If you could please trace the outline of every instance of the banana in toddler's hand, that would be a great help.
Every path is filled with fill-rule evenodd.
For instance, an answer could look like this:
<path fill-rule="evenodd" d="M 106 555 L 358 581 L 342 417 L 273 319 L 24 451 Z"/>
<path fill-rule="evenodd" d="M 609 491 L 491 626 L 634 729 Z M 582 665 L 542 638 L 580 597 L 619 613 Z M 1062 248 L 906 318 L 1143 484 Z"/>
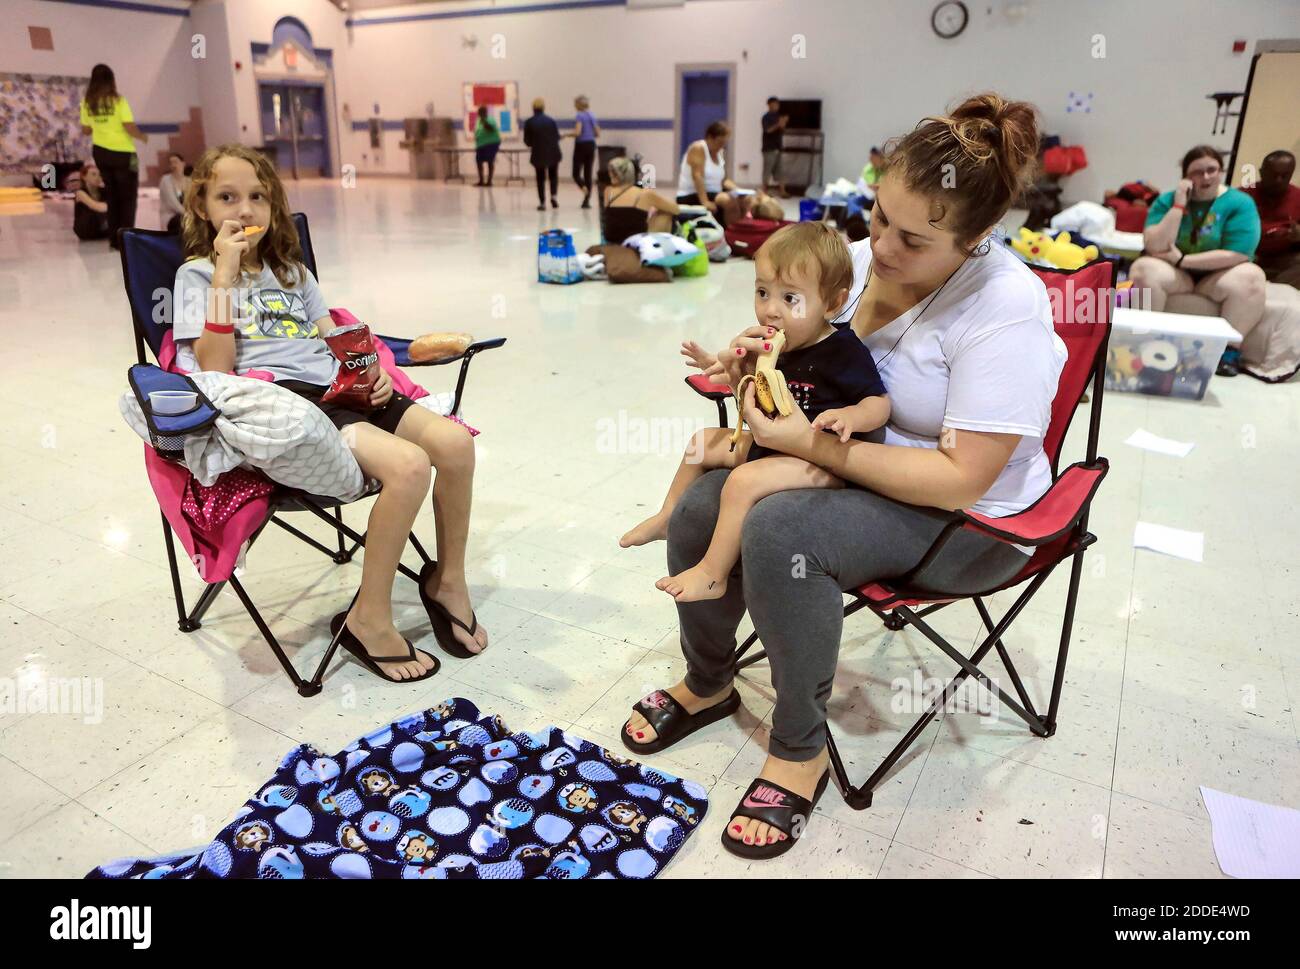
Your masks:
<path fill-rule="evenodd" d="M 793 405 L 784 376 L 774 365 L 785 344 L 784 332 L 778 330 L 770 340 L 770 348 L 758 357 L 754 375 L 746 375 L 737 383 L 736 394 L 738 414 L 736 427 L 730 439 L 730 448 L 733 452 L 740 438 L 744 422 L 740 414 L 747 385 L 751 382 L 755 385 L 755 399 L 758 406 L 768 417 L 787 416 L 792 412 Z"/>

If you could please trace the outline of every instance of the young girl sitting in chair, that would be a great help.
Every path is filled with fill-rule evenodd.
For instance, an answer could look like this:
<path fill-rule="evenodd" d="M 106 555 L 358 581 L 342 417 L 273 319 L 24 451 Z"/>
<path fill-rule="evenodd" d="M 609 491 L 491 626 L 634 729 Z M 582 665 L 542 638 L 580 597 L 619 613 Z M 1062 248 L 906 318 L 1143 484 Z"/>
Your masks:
<path fill-rule="evenodd" d="M 302 252 L 281 181 L 265 156 L 241 145 L 230 144 L 208 150 L 197 163 L 185 201 L 183 240 L 187 260 L 176 273 L 173 336 L 181 369 L 225 372 L 255 370 L 271 373 L 276 383 L 314 401 L 343 433 L 363 473 L 383 484 L 369 517 L 360 589 L 350 611 L 335 618 L 332 628 L 343 646 L 376 675 L 396 683 L 424 679 L 438 671 L 438 660 L 417 649 L 393 627 L 391 596 L 397 567 L 416 516 L 430 487 L 430 466 L 438 471 L 433 495 L 438 563 L 426 565 L 420 576 L 420 593 L 441 649 L 460 658 L 478 654 L 489 643 L 473 612 L 464 570 L 474 466 L 473 439 L 466 429 L 394 392 L 390 376 L 382 375 L 365 412 L 320 402 L 340 367 L 322 337 L 335 329 L 315 278 L 302 263 Z"/>
<path fill-rule="evenodd" d="M 836 231 L 822 222 L 803 222 L 778 229 L 756 253 L 755 312 L 759 324 L 767 327 L 769 337 L 782 333 L 785 345 L 776 362 L 786 381 L 790 400 L 807 414 L 815 428 L 838 434 L 843 441 L 853 438 L 880 442 L 891 407 L 870 353 L 851 329 L 838 330 L 828 322 L 842 309 L 852 283 L 853 267 L 847 247 Z M 726 428 L 709 428 L 697 432 L 675 476 L 660 511 L 624 535 L 619 544 L 628 547 L 666 538 L 671 511 L 690 485 L 710 469 L 729 468 L 713 538 L 702 561 L 686 571 L 659 579 L 657 587 L 682 602 L 722 597 L 740 554 L 742 527 L 748 511 L 762 498 L 789 489 L 845 487 L 842 480 L 809 462 L 753 445 L 751 434 L 742 431 L 732 449 L 732 432 Z M 711 374 L 720 371 L 707 356 L 696 355 L 696 363 Z"/>

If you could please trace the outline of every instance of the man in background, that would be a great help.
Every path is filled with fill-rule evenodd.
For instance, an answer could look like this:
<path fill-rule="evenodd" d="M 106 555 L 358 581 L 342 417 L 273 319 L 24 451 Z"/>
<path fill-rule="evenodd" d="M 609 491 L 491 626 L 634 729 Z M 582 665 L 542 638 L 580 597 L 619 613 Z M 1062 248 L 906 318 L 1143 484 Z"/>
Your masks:
<path fill-rule="evenodd" d="M 780 99 L 771 96 L 767 101 L 767 111 L 761 118 L 762 132 L 762 186 L 764 191 L 772 191 L 782 196 L 786 195 L 784 185 L 780 181 L 780 154 L 782 143 L 782 133 L 788 123 L 788 116 L 780 114 Z"/>
<path fill-rule="evenodd" d="M 1269 281 L 1286 284 L 1300 288 L 1300 189 L 1290 183 L 1296 168 L 1296 156 L 1287 150 L 1276 150 L 1268 154 L 1261 163 L 1259 181 L 1243 190 L 1255 200 L 1261 222 L 1261 236 L 1255 258 Z"/>

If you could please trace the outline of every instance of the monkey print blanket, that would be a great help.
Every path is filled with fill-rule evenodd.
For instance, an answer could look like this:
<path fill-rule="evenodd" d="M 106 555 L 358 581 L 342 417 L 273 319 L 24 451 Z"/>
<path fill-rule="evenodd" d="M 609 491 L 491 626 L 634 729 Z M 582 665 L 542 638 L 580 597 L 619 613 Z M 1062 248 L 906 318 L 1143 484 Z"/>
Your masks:
<path fill-rule="evenodd" d="M 171 856 L 117 860 L 94 869 L 89 878 L 610 878 L 647 879 L 659 873 L 699 825 L 707 809 L 707 792 L 698 784 L 649 768 L 552 726 L 532 733 L 512 733 L 497 715 L 481 714 L 471 702 L 457 697 L 372 732 L 330 757 L 306 744 L 297 747 L 209 845 Z"/>

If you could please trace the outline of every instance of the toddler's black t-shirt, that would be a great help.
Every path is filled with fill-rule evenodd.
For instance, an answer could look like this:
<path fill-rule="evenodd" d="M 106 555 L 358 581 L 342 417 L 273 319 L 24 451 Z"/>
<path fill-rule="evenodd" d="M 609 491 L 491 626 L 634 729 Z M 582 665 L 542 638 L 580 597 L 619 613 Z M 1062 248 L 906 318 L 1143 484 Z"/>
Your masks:
<path fill-rule="evenodd" d="M 792 398 L 811 422 L 824 411 L 855 405 L 867 397 L 886 395 L 886 390 L 869 350 L 850 328 L 843 327 L 815 344 L 780 354 L 776 366 L 784 376 Z M 874 431 L 854 434 L 853 439 L 880 442 L 883 438 L 883 427 Z M 774 453 L 755 444 L 751 447 L 747 461 Z"/>

